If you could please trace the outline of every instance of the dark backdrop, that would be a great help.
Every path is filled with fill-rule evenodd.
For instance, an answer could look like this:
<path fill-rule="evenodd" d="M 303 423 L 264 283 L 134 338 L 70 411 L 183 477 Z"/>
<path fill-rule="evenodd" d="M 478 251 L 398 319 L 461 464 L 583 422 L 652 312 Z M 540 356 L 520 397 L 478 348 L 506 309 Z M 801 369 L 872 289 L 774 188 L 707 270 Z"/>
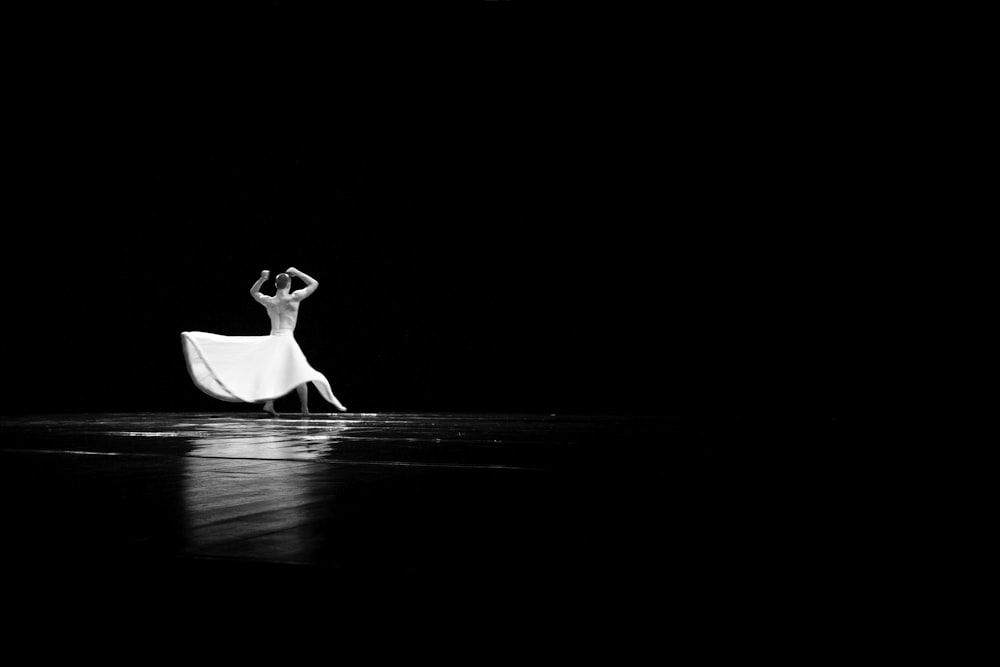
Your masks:
<path fill-rule="evenodd" d="M 90 11 L 84 32 L 68 17 L 42 19 L 46 47 L 22 48 L 11 136 L 16 146 L 3 253 L 6 278 L 4 410 L 243 410 L 202 395 L 187 378 L 179 342 L 181 330 L 265 335 L 267 315 L 247 294 L 259 271 L 297 267 L 319 279 L 322 287 L 302 308 L 297 337 L 309 359 L 352 411 L 447 410 L 656 414 L 792 411 L 835 415 L 853 390 L 849 366 L 854 326 L 847 295 L 856 280 L 849 253 L 865 230 L 854 221 L 872 186 L 872 155 L 858 153 L 859 125 L 832 69 L 796 51 L 747 50 L 691 38 L 679 22 L 658 33 L 639 21 L 613 24 L 481 9 L 448 16 L 414 13 L 385 16 L 302 12 L 296 3 L 251 3 L 197 15 L 183 8 L 131 17 L 128 29 L 92 29 L 102 18 Z"/>

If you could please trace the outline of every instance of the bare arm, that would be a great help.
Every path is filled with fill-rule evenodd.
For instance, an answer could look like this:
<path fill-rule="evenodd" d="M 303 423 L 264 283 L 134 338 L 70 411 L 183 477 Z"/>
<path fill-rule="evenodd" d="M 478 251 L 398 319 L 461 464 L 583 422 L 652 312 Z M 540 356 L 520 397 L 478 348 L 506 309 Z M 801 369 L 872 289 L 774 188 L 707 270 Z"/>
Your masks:
<path fill-rule="evenodd" d="M 285 272 L 292 277 L 298 277 L 306 283 L 306 287 L 296 291 L 291 295 L 298 300 L 304 299 L 311 295 L 317 289 L 319 284 L 317 280 L 293 267 L 291 267 Z"/>
<path fill-rule="evenodd" d="M 251 288 L 250 291 L 253 298 L 260 303 L 264 303 L 264 301 L 267 297 L 260 292 L 260 289 L 263 284 L 269 277 L 269 271 L 267 270 L 262 271 L 260 276 Z"/>

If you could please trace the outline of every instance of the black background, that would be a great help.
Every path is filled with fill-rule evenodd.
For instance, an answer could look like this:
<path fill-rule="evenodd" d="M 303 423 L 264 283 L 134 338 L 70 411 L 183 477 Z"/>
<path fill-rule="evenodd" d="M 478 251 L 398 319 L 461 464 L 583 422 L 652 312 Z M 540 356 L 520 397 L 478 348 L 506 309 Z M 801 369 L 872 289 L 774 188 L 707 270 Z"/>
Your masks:
<path fill-rule="evenodd" d="M 872 143 L 880 90 L 843 71 L 843 52 L 810 47 L 818 35 L 807 26 L 775 42 L 730 16 L 664 18 L 530 10 L 517 3 L 480 3 L 457 8 L 318 9 L 282 2 L 87 10 L 24 18 L 9 85 L 10 197 L 2 247 L 6 275 L 4 411 L 242 410 L 200 394 L 185 372 L 178 334 L 191 329 L 231 335 L 267 334 L 269 320 L 247 293 L 260 271 L 299 267 L 322 284 L 303 308 L 296 335 L 305 353 L 350 410 L 482 411 L 661 414 L 787 412 L 834 415 L 846 409 L 857 383 L 850 370 L 859 333 L 854 292 L 861 282 L 875 194 L 891 186 L 892 175 L 881 167 L 891 139 Z"/>

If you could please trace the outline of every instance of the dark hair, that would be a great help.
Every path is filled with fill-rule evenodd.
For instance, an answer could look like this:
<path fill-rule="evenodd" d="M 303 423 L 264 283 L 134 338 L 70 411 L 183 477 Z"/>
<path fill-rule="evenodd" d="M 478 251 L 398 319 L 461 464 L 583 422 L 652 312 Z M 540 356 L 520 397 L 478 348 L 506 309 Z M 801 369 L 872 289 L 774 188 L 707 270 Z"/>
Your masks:
<path fill-rule="evenodd" d="M 275 281 L 276 285 L 279 289 L 283 289 L 289 287 L 291 283 L 291 277 L 286 273 L 281 273 L 276 276 Z"/>

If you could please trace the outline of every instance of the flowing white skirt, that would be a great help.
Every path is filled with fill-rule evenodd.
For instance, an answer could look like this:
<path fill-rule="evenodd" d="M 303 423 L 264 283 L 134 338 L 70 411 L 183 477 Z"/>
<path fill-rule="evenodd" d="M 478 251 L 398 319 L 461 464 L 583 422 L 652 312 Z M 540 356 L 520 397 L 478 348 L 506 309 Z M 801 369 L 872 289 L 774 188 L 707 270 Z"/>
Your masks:
<path fill-rule="evenodd" d="M 291 331 L 279 331 L 267 336 L 228 336 L 196 331 L 181 333 L 182 345 L 188 370 L 196 386 L 207 394 L 223 401 L 257 403 L 282 397 L 304 382 L 312 382 L 324 399 L 340 409 L 341 405 L 334 395 L 325 376 L 310 365 Z"/>

